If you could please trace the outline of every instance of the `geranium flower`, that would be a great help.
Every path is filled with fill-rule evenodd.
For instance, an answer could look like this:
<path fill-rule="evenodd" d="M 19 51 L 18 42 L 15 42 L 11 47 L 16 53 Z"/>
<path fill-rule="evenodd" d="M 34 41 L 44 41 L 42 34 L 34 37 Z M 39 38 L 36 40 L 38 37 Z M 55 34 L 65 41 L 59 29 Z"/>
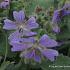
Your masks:
<path fill-rule="evenodd" d="M 10 3 L 10 0 L 1 0 L 0 3 L 0 8 L 4 8 L 4 9 L 8 7 Z"/>
<path fill-rule="evenodd" d="M 67 11 L 62 8 L 63 9 L 57 10 L 55 10 L 53 15 L 52 22 L 55 23 L 59 23 L 60 22 L 62 17 L 70 14 L 70 11 Z"/>
<path fill-rule="evenodd" d="M 30 17 L 28 21 L 24 19 L 26 18 L 25 17 L 24 10 L 23 12 L 22 10 L 18 12 L 16 11 L 13 12 L 13 16 L 15 20 L 16 21 L 12 21 L 8 19 L 4 20 L 4 24 L 5 23 L 3 27 L 3 29 L 10 30 L 17 30 L 13 33 L 20 33 L 20 34 L 28 36 L 28 34 L 31 35 L 29 34 L 34 35 L 36 34 L 36 32 L 32 32 L 31 29 L 38 28 L 39 24 L 38 26 L 38 23 L 36 23 L 36 19 L 34 17 Z"/>
<path fill-rule="evenodd" d="M 32 59 L 37 62 L 40 62 L 41 60 L 41 58 L 42 56 L 47 58 L 52 61 L 56 60 L 55 59 L 55 56 L 58 56 L 58 52 L 55 50 L 51 49 L 52 47 L 56 47 L 58 44 L 55 40 L 51 39 L 48 35 L 44 34 L 40 39 L 41 40 L 35 40 L 37 39 L 33 37 L 25 38 L 14 38 L 11 40 L 10 41 L 10 45 L 12 45 L 11 51 L 12 49 L 13 52 L 20 51 L 21 51 L 20 57 L 25 57 L 27 59 Z M 11 38 L 10 37 L 10 39 L 11 39 Z"/>
<path fill-rule="evenodd" d="M 64 7 L 58 10 L 55 10 L 52 18 L 52 28 L 54 32 L 59 33 L 60 32 L 60 28 L 59 28 L 58 24 L 64 16 L 69 15 L 70 15 L 70 11 L 69 7 L 70 9 L 70 4 L 67 4 L 63 6 Z M 68 9 L 69 9 L 69 10 L 68 11 Z"/>

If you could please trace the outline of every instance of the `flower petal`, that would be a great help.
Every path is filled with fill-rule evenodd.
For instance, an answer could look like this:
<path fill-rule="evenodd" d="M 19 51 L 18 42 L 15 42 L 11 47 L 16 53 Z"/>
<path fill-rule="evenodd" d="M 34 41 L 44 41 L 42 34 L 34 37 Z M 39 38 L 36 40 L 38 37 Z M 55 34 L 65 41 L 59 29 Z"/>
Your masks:
<path fill-rule="evenodd" d="M 29 59 L 33 58 L 33 57 L 35 53 L 34 51 L 25 51 L 21 53 L 20 57 L 24 57 Z"/>
<path fill-rule="evenodd" d="M 35 54 L 34 59 L 36 62 L 41 62 L 41 57 L 40 56 Z"/>
<path fill-rule="evenodd" d="M 52 26 L 52 31 L 56 33 L 59 33 L 60 32 L 60 28 L 57 23 L 53 23 Z"/>
<path fill-rule="evenodd" d="M 12 43 L 11 44 L 13 47 L 12 46 L 11 51 L 15 52 L 18 51 L 24 51 L 22 50 L 27 49 L 33 46 L 31 44 L 27 44 L 19 43 Z"/>
<path fill-rule="evenodd" d="M 27 28 L 32 29 L 40 27 L 39 26 L 37 22 L 36 24 L 36 19 L 33 17 L 32 17 L 28 20 L 27 27 Z"/>
<path fill-rule="evenodd" d="M 28 38 L 22 38 L 21 42 L 26 43 L 35 43 L 35 41 L 34 37 L 30 37 Z"/>
<path fill-rule="evenodd" d="M 9 2 L 1 2 L 0 4 L 0 8 L 7 8 L 9 6 Z"/>
<path fill-rule="evenodd" d="M 25 30 L 23 32 L 23 36 L 33 36 L 38 34 L 35 32 L 34 32 L 27 30 L 29 31 Z"/>
<path fill-rule="evenodd" d="M 35 42 L 34 38 L 22 38 L 18 39 L 19 38 L 10 40 L 10 44 L 13 43 L 20 43 L 29 44 L 33 44 Z"/>
<path fill-rule="evenodd" d="M 34 43 L 35 41 L 34 37 L 24 38 L 23 39 L 23 35 L 20 33 L 18 32 L 20 31 L 16 31 L 13 33 L 11 33 L 9 37 L 8 36 L 9 41 L 14 42 L 20 42 L 27 43 L 25 42 L 29 43 L 28 42 L 30 43 Z"/>
<path fill-rule="evenodd" d="M 14 11 L 13 14 L 14 19 L 18 22 L 23 22 L 25 17 L 24 11 L 20 10 L 22 11 L 16 12 L 18 11 Z"/>
<path fill-rule="evenodd" d="M 58 56 L 58 52 L 55 50 L 49 49 L 45 49 L 47 50 L 43 50 L 41 51 L 44 56 L 50 60 L 53 61 L 55 60 L 55 56 Z"/>
<path fill-rule="evenodd" d="M 69 15 L 70 15 L 70 10 L 66 10 L 68 11 L 65 11 L 64 16 Z"/>
<path fill-rule="evenodd" d="M 70 3 L 68 3 L 64 5 L 63 8 L 63 9 L 70 8 Z"/>
<path fill-rule="evenodd" d="M 52 22 L 55 23 L 60 22 L 61 18 L 59 16 L 59 10 L 55 10 L 53 15 Z"/>
<path fill-rule="evenodd" d="M 22 35 L 18 32 L 20 31 L 16 31 L 12 33 L 11 33 L 9 37 L 8 38 L 9 40 L 14 42 L 16 42 L 14 41 L 19 42 Z"/>
<path fill-rule="evenodd" d="M 3 29 L 12 30 L 13 29 L 17 29 L 17 28 L 16 24 L 12 21 L 8 19 L 6 19 L 5 21 L 4 19 L 4 23 L 5 23 L 3 27 Z"/>
<path fill-rule="evenodd" d="M 45 47 L 54 47 L 58 45 L 56 41 L 55 40 L 50 38 L 48 35 L 44 34 L 40 39 L 39 43 L 40 41 L 40 45 L 44 46 Z"/>
<path fill-rule="evenodd" d="M 19 32 L 18 30 L 14 32 L 15 33 L 10 34 L 9 39 L 13 39 L 11 37 L 17 38 L 18 37 L 31 37 L 37 35 L 37 33 L 36 32 L 28 31 L 24 30 L 23 32 Z"/>

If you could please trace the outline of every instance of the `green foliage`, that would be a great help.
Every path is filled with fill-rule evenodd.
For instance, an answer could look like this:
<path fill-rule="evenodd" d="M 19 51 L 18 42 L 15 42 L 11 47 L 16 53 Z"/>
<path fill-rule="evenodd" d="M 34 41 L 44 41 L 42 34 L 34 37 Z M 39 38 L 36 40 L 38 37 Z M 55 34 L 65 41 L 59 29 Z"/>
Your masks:
<path fill-rule="evenodd" d="M 59 55 L 57 59 L 53 62 L 48 61 L 44 61 L 41 66 L 42 69 L 45 70 L 70 70 L 70 61 L 69 63 L 70 59 L 68 56 L 65 56 L 61 54 L 62 55 Z M 66 67 L 65 68 L 65 66 L 66 66 Z M 67 66 L 68 66 L 68 67 L 67 68 Z"/>
<path fill-rule="evenodd" d="M 9 61 L 2 63 L 1 68 L 0 66 L 0 70 L 5 70 L 6 68 L 10 63 Z"/>
<path fill-rule="evenodd" d="M 0 30 L 0 56 L 4 56 L 7 55 L 5 56 L 12 58 L 10 57 L 14 57 L 16 53 L 12 53 L 10 49 L 10 45 L 8 43 L 8 36 L 7 31 L 6 33 L 3 29 L 1 32 Z"/>

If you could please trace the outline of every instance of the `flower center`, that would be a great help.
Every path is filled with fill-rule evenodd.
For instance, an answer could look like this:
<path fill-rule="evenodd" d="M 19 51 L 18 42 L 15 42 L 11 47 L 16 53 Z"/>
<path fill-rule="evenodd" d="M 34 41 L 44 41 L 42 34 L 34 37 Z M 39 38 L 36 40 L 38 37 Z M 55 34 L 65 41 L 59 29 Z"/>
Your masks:
<path fill-rule="evenodd" d="M 18 30 L 19 28 L 19 32 L 24 33 L 22 32 L 28 31 L 29 31 L 29 30 L 26 25 L 28 23 L 25 21 L 22 23 L 20 23 L 16 22 L 17 28 Z"/>
<path fill-rule="evenodd" d="M 40 46 L 39 39 L 38 41 L 36 40 L 37 41 L 33 44 L 33 48 L 38 48 L 36 49 L 41 50 L 45 49 L 45 46 L 44 48 L 41 44 Z"/>
<path fill-rule="evenodd" d="M 26 23 L 24 22 L 19 24 L 18 23 L 18 27 L 21 29 L 27 28 L 26 27 Z"/>

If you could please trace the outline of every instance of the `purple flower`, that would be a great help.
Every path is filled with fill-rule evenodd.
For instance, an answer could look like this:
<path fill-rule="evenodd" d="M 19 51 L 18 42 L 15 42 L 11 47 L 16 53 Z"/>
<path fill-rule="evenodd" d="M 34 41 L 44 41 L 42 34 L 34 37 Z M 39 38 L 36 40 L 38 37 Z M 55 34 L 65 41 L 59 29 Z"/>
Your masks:
<path fill-rule="evenodd" d="M 53 23 L 57 23 L 60 22 L 62 17 L 70 14 L 70 4 L 66 4 L 63 6 L 64 7 L 58 10 L 55 10 L 53 16 L 52 21 Z"/>
<path fill-rule="evenodd" d="M 36 51 L 37 53 L 36 49 L 32 49 L 29 51 L 25 51 L 21 53 L 20 57 L 24 57 L 28 59 L 34 59 L 34 61 L 39 62 L 41 62 L 41 58 L 40 55 L 37 54 Z"/>
<path fill-rule="evenodd" d="M 54 47 L 58 45 L 58 44 L 55 40 L 50 38 L 48 35 L 45 34 L 40 38 L 39 42 L 42 46 L 47 47 Z"/>
<path fill-rule="evenodd" d="M 39 47 L 40 52 L 41 51 L 42 55 L 44 55 L 46 58 L 48 58 L 49 60 L 54 61 L 56 56 L 58 56 L 58 52 L 56 50 L 50 49 L 50 48 L 55 47 L 59 44 L 54 39 L 51 39 L 48 35 L 45 34 L 41 37 L 39 42 L 40 43 L 41 47 Z M 42 48 L 44 48 L 42 49 Z M 48 49 L 49 48 L 49 49 Z"/>
<path fill-rule="evenodd" d="M 53 15 L 52 20 L 53 23 L 57 23 L 59 20 L 60 22 L 59 11 L 57 10 L 55 10 Z"/>
<path fill-rule="evenodd" d="M 27 20 L 26 22 L 25 17 L 24 10 L 23 12 L 22 10 L 18 12 L 16 11 L 13 12 L 13 16 L 15 20 L 16 21 L 12 21 L 8 19 L 4 20 L 4 24 L 5 23 L 3 27 L 3 29 L 10 30 L 18 30 L 13 33 L 15 34 L 18 33 L 16 34 L 21 33 L 19 34 L 27 36 L 30 35 L 36 35 L 36 32 L 32 32 L 31 29 L 38 28 L 39 24 L 38 26 L 38 23 L 36 23 L 36 19 L 33 17 L 29 18 L 28 22 Z"/>
<path fill-rule="evenodd" d="M 70 4 L 65 4 L 67 5 L 64 5 L 62 9 L 56 10 L 54 12 L 52 19 L 52 30 L 57 33 L 61 32 L 60 31 L 60 29 L 57 23 L 59 23 L 64 16 L 69 15 L 70 15 L 70 10 L 66 10 L 66 8 L 70 8 Z"/>
<path fill-rule="evenodd" d="M 60 22 L 63 15 L 64 15 L 63 10 L 55 10 L 52 18 L 52 24 L 51 22 L 52 29 L 55 33 L 59 33 L 60 31 L 60 29 L 57 23 L 59 23 Z"/>
<path fill-rule="evenodd" d="M 0 8 L 2 8 L 6 9 L 9 5 L 10 1 L 8 0 L 2 0 L 0 3 Z"/>
<path fill-rule="evenodd" d="M 70 11 L 67 11 L 62 8 L 63 9 L 57 10 L 55 10 L 53 15 L 52 22 L 55 23 L 59 23 L 60 22 L 62 17 L 70 14 Z"/>
<path fill-rule="evenodd" d="M 55 59 L 55 56 L 58 56 L 58 52 L 55 50 L 49 48 L 56 47 L 58 44 L 55 40 L 50 38 L 48 35 L 44 34 L 40 39 L 41 40 L 37 40 L 33 37 L 25 38 L 16 38 L 18 39 L 14 38 L 13 37 L 12 41 L 10 41 L 11 46 L 12 44 L 12 50 L 13 52 L 17 51 L 21 51 L 22 52 L 20 56 L 20 57 L 24 57 L 28 59 L 31 59 L 37 62 L 40 62 L 41 60 L 42 55 L 43 56 L 47 58 L 52 61 L 56 60 Z"/>

